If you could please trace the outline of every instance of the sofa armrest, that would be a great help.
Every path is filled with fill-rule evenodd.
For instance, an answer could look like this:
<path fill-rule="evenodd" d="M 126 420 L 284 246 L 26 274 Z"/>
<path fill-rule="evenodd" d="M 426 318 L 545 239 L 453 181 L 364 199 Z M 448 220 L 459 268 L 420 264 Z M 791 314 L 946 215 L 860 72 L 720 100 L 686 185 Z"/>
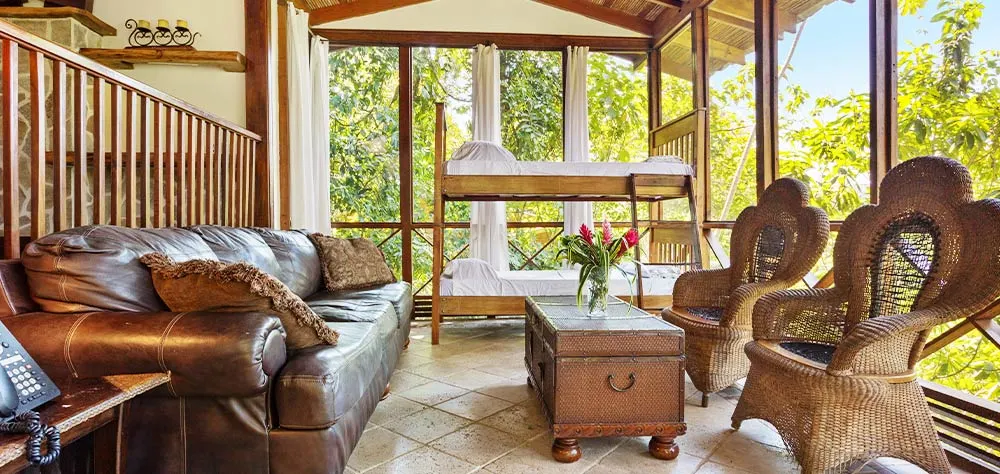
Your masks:
<path fill-rule="evenodd" d="M 44 370 L 56 380 L 64 377 L 85 378 L 122 374 L 171 372 L 168 389 L 173 396 L 215 396 L 240 397 L 256 395 L 266 391 L 271 377 L 284 365 L 286 358 L 284 331 L 278 318 L 264 314 L 190 312 L 184 313 L 137 313 L 94 312 L 69 314 L 33 313 L 4 318 L 3 322 Z"/>

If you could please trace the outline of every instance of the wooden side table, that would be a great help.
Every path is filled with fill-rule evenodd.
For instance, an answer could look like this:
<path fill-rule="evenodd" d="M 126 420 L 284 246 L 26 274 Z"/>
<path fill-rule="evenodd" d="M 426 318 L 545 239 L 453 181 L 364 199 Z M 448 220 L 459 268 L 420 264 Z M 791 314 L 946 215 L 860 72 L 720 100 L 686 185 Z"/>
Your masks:
<path fill-rule="evenodd" d="M 94 438 L 93 456 L 95 473 L 117 473 L 120 469 L 121 442 L 119 432 L 124 404 L 131 399 L 168 382 L 169 374 L 156 373 L 152 374 L 122 375 L 88 379 L 79 379 L 55 382 L 63 394 L 42 407 L 40 414 L 43 423 L 57 427 L 61 433 L 61 443 L 66 446 L 93 432 Z M 25 450 L 26 435 L 0 434 L 0 473 L 5 474 L 20 471 L 28 466 Z"/>
<path fill-rule="evenodd" d="M 592 317 L 577 306 L 575 297 L 527 297 L 526 304 L 525 360 L 529 376 L 528 381 L 541 400 L 554 434 L 553 457 L 560 462 L 575 462 L 582 456 L 577 438 L 625 436 L 652 436 L 648 450 L 655 458 L 674 460 L 680 452 L 674 438 L 687 432 L 684 420 L 684 331 L 618 299 L 611 301 L 606 316 Z"/>

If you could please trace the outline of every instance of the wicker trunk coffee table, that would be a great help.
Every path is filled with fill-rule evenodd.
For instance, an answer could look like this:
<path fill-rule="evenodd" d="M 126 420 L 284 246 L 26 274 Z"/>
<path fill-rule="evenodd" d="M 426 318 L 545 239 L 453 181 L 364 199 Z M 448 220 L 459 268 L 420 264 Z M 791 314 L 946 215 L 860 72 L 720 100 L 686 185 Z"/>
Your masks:
<path fill-rule="evenodd" d="M 619 299 L 610 300 L 606 316 L 588 316 L 586 308 L 578 308 L 575 297 L 527 297 L 526 302 L 525 362 L 529 374 L 528 381 L 542 402 L 555 438 L 552 449 L 553 458 L 562 462 L 575 462 L 583 455 L 577 440 L 582 437 L 651 436 L 649 452 L 658 459 L 673 460 L 680 454 L 674 439 L 687 431 L 684 421 L 684 331 Z"/>

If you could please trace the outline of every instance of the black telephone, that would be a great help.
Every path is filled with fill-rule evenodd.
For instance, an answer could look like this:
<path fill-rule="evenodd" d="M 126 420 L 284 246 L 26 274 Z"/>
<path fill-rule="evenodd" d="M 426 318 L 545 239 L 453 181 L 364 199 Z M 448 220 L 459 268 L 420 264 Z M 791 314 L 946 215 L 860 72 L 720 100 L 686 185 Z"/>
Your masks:
<path fill-rule="evenodd" d="M 4 325 L 0 322 L 0 421 L 0 433 L 19 433 L 28 434 L 27 451 L 29 462 L 38 465 L 51 463 L 58 457 L 60 449 L 59 432 L 55 428 L 42 424 L 38 413 L 34 409 L 60 395 L 60 391 Z M 41 446 L 43 441 L 47 441 L 48 453 L 42 457 Z"/>

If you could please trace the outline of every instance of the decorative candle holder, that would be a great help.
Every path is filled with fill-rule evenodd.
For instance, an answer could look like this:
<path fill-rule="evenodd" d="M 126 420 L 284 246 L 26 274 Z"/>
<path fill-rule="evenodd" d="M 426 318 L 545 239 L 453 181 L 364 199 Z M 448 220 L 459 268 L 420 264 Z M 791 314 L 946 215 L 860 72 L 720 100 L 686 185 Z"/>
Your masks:
<path fill-rule="evenodd" d="M 126 28 L 132 31 L 128 38 L 129 48 L 166 47 L 174 47 L 193 48 L 194 41 L 200 34 L 191 31 L 186 20 L 178 19 L 174 28 L 170 28 L 169 22 L 164 19 L 158 19 L 156 29 L 152 28 L 149 20 L 142 20 L 128 19 L 125 24 Z"/>

